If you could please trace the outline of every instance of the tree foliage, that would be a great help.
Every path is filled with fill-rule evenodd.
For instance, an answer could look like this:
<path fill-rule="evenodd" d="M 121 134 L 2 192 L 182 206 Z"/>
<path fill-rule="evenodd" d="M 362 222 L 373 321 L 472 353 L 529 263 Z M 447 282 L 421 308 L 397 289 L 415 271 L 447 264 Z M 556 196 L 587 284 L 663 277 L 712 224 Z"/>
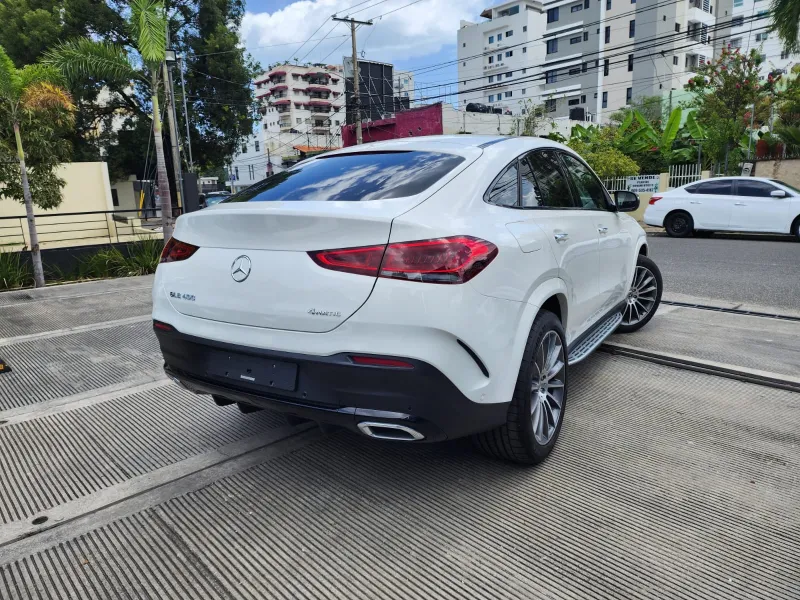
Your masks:
<path fill-rule="evenodd" d="M 778 36 L 781 40 L 785 49 L 790 52 L 800 52 L 800 2 L 797 0 L 772 0 L 771 8 L 772 20 L 772 24 L 771 31 L 777 32 Z"/>
<path fill-rule="evenodd" d="M 571 138 L 567 141 L 568 146 L 582 156 L 599 177 L 606 178 L 634 175 L 640 173 L 640 167 L 635 161 L 621 151 L 618 147 L 620 136 L 618 128 L 612 127 L 585 127 L 578 125 L 572 128 Z"/>

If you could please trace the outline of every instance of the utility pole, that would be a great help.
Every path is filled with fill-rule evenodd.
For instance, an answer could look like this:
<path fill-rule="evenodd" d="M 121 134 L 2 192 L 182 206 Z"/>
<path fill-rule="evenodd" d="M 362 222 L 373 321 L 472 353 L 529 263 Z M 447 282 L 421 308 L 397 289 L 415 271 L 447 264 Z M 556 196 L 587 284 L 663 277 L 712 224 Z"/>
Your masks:
<path fill-rule="evenodd" d="M 194 172 L 190 133 L 188 114 L 187 103 L 185 89 L 185 82 L 183 70 L 183 55 L 179 59 L 179 60 L 183 100 L 184 114 L 187 138 L 186 138 L 188 154 L 189 171 Z"/>
<path fill-rule="evenodd" d="M 357 145 L 363 144 L 360 104 L 359 75 L 358 59 L 356 39 L 356 25 L 372 25 L 373 21 L 360 21 L 350 18 L 339 18 L 335 16 L 331 18 L 335 21 L 350 23 L 351 29 L 352 52 L 353 72 L 353 98 L 355 111 L 356 141 Z"/>
<path fill-rule="evenodd" d="M 175 52 L 168 49 L 166 52 L 166 58 L 163 64 L 165 91 L 165 97 L 170 106 L 167 111 L 174 171 L 178 207 L 183 209 L 183 187 L 178 137 L 178 130 L 176 125 L 175 104 L 171 66 L 176 61 Z M 166 30 L 167 49 L 170 45 L 169 25 L 167 23 Z"/>

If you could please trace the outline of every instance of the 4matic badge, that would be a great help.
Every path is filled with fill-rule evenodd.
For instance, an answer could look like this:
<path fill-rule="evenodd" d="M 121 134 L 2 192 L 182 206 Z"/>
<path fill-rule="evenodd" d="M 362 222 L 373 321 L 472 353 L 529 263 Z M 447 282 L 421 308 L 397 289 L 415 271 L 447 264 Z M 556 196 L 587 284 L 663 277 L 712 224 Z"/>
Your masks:
<path fill-rule="evenodd" d="M 317 316 L 334 317 L 341 317 L 341 312 L 337 311 L 320 311 L 313 308 L 307 311 L 309 315 Z"/>

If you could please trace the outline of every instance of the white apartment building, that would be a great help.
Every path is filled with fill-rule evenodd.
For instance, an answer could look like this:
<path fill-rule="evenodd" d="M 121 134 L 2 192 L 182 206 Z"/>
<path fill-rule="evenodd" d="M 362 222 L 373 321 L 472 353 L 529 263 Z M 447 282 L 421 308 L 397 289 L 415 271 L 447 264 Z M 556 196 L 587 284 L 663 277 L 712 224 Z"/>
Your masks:
<path fill-rule="evenodd" d="M 745 51 L 752 49 L 758 49 L 765 59 L 761 66 L 761 78 L 766 78 L 769 73 L 780 70 L 786 73 L 791 72 L 792 67 L 800 62 L 800 55 L 786 52 L 776 34 L 767 32 L 768 27 L 771 23 L 771 19 L 752 19 L 756 17 L 768 14 L 770 6 L 769 0 L 733 0 L 732 12 L 733 18 L 729 42 L 732 47 L 738 47 Z"/>
<path fill-rule="evenodd" d="M 544 57 L 544 46 L 541 42 L 525 44 L 534 40 L 541 40 L 545 28 L 543 3 L 531 0 L 517 0 L 496 5 L 483 11 L 480 16 L 487 20 L 477 23 L 461 20 L 457 36 L 458 74 L 458 107 L 463 110 L 470 103 L 488 104 L 504 113 L 520 114 L 523 100 L 530 99 L 537 103 L 542 101 L 542 71 L 540 67 Z"/>
<path fill-rule="evenodd" d="M 414 94 L 415 90 L 414 79 L 414 74 L 410 71 L 393 71 L 393 86 L 395 98 L 408 98 L 410 105 L 413 105 L 415 98 Z"/>

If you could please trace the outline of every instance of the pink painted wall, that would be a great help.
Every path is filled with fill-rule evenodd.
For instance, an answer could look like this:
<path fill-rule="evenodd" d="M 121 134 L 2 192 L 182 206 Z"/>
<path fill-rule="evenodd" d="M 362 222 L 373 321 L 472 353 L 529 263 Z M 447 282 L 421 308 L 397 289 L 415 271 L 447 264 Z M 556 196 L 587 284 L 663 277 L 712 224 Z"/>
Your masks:
<path fill-rule="evenodd" d="M 371 122 L 362 124 L 362 135 L 364 143 L 387 140 L 391 139 L 443 134 L 442 109 L 441 103 L 430 105 L 397 113 L 394 118 Z M 344 148 L 354 145 L 356 141 L 354 124 L 342 128 L 342 140 Z"/>

